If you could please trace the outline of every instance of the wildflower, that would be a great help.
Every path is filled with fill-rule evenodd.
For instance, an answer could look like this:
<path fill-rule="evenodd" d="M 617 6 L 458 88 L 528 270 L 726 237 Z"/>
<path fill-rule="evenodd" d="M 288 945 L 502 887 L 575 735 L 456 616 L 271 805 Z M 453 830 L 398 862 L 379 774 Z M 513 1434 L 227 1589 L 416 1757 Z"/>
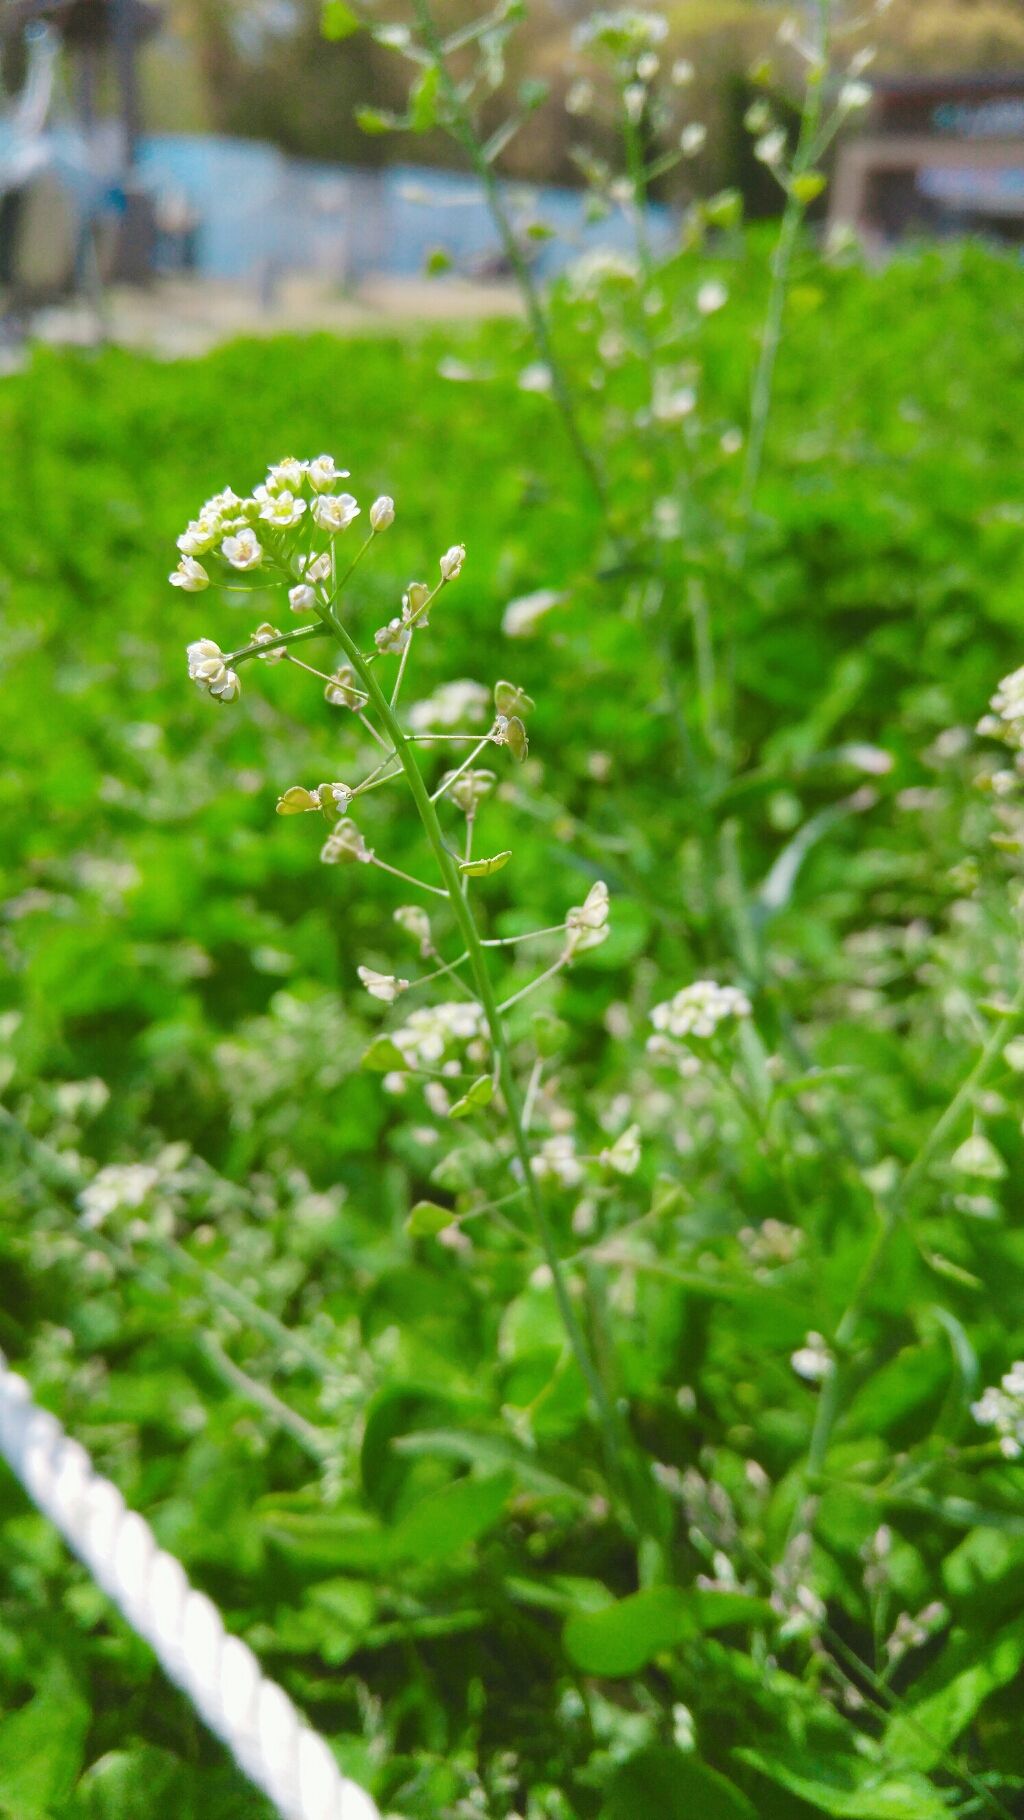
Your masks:
<path fill-rule="evenodd" d="M 224 519 L 241 513 L 245 504 L 229 485 L 220 493 L 214 495 L 204 503 L 200 516 L 204 519 L 209 518 Z"/>
<path fill-rule="evenodd" d="M 545 588 L 518 598 L 508 605 L 502 618 L 502 630 L 506 637 L 528 637 L 533 633 L 543 618 L 554 608 L 562 604 L 568 598 L 563 591 Z"/>
<path fill-rule="evenodd" d="M 980 1400 L 971 1406 L 971 1412 L 978 1425 L 994 1428 L 999 1438 L 1000 1451 L 1006 1459 L 1017 1460 L 1024 1452 L 1024 1361 L 1017 1361 L 1003 1377 L 999 1386 L 986 1388 Z"/>
<path fill-rule="evenodd" d="M 685 125 L 680 135 L 680 147 L 684 155 L 689 158 L 696 157 L 704 148 L 707 138 L 707 126 L 697 121 Z"/>
<path fill-rule="evenodd" d="M 582 1165 L 576 1155 L 575 1143 L 570 1133 L 558 1133 L 542 1142 L 539 1151 L 531 1158 L 531 1171 L 538 1180 L 553 1180 L 563 1187 L 575 1187 L 582 1181 L 584 1173 Z"/>
<path fill-rule="evenodd" d="M 316 597 L 314 588 L 303 581 L 291 588 L 288 595 L 290 608 L 293 613 L 300 614 L 314 610 L 316 603 Z"/>
<path fill-rule="evenodd" d="M 375 644 L 378 650 L 385 654 L 400 655 L 407 647 L 412 636 L 411 630 L 400 617 L 395 617 L 385 626 L 378 629 L 374 635 Z"/>
<path fill-rule="evenodd" d="M 608 888 L 604 881 L 598 880 L 591 888 L 582 906 L 574 906 L 568 912 L 565 925 L 567 934 L 566 954 L 570 957 L 601 944 L 608 936 L 609 900 Z"/>
<path fill-rule="evenodd" d="M 256 568 L 262 562 L 263 551 L 254 531 L 246 527 L 235 535 L 226 537 L 221 544 L 222 553 L 231 566 L 240 571 L 246 571 Z"/>
<path fill-rule="evenodd" d="M 617 1174 L 628 1177 L 635 1174 L 641 1159 L 640 1130 L 638 1125 L 630 1124 L 611 1145 L 600 1152 L 600 1162 Z"/>
<path fill-rule="evenodd" d="M 371 968 L 361 965 L 356 969 L 361 982 L 370 995 L 384 1003 L 393 1003 L 398 995 L 409 988 L 409 981 L 382 974 Z"/>
<path fill-rule="evenodd" d="M 797 1375 L 809 1382 L 820 1382 L 830 1375 L 834 1364 L 831 1354 L 822 1335 L 815 1331 L 807 1334 L 804 1346 L 793 1353 L 790 1362 Z"/>
<path fill-rule="evenodd" d="M 355 674 L 350 665 L 343 665 L 334 672 L 325 686 L 325 699 L 330 705 L 359 710 L 366 704 L 367 696 L 356 684 Z"/>
<path fill-rule="evenodd" d="M 269 468 L 266 485 L 269 492 L 281 494 L 298 492 L 303 486 L 307 464 L 293 457 L 286 457 Z"/>
<path fill-rule="evenodd" d="M 440 1003 L 413 1011 L 405 1024 L 391 1033 L 392 1039 L 409 1066 L 438 1062 L 444 1057 L 446 1049 L 454 1043 L 466 1043 L 474 1041 L 482 1035 L 484 1026 L 482 1008 L 472 1000 Z"/>
<path fill-rule="evenodd" d="M 369 512 L 369 520 L 372 530 L 376 533 L 382 532 L 391 526 L 395 519 L 395 509 L 394 500 L 388 496 L 381 496 L 372 505 Z"/>
<path fill-rule="evenodd" d="M 699 287 L 696 300 L 698 311 L 703 315 L 710 315 L 722 309 L 727 303 L 729 294 L 725 285 L 717 280 L 709 280 Z"/>
<path fill-rule="evenodd" d="M 572 83 L 566 95 L 565 108 L 570 115 L 578 117 L 584 115 L 592 108 L 595 98 L 594 84 L 584 77 Z"/>
<path fill-rule="evenodd" d="M 1010 745 L 1018 749 L 1024 748 L 1024 666 L 1002 679 L 990 703 L 994 716 L 986 716 L 979 725 L 979 731 L 988 736 L 1001 737 Z"/>
<path fill-rule="evenodd" d="M 355 823 L 347 818 L 339 821 L 328 836 L 321 850 L 320 859 L 325 864 L 371 863 L 373 854 Z"/>
<path fill-rule="evenodd" d="M 337 481 L 349 478 L 349 471 L 337 469 L 333 457 L 323 454 L 308 462 L 306 473 L 310 485 L 316 493 L 326 493 Z"/>
<path fill-rule="evenodd" d="M 655 1030 L 678 1040 L 690 1037 L 705 1038 L 713 1036 L 721 1023 L 729 1019 L 742 1019 L 750 1016 L 752 1009 L 749 999 L 740 989 L 721 985 L 709 980 L 699 980 L 675 994 L 673 998 L 656 1005 L 650 1014 Z"/>
<path fill-rule="evenodd" d="M 461 572 L 466 554 L 465 546 L 457 545 L 449 548 L 440 560 L 440 571 L 443 581 L 447 583 L 457 578 Z"/>
<path fill-rule="evenodd" d="M 873 91 L 870 85 L 858 80 L 849 80 L 842 85 L 839 95 L 838 104 L 841 111 L 850 112 L 861 110 L 869 105 L 873 97 Z"/>
<path fill-rule="evenodd" d="M 755 157 L 770 168 L 774 168 L 781 162 L 786 150 L 786 132 L 780 127 L 776 127 L 763 134 L 756 140 L 753 148 Z"/>
<path fill-rule="evenodd" d="M 81 1192 L 78 1197 L 82 1225 L 89 1229 L 100 1227 L 113 1214 L 123 1209 L 136 1209 L 142 1206 L 159 1181 L 159 1173 L 156 1167 L 135 1163 L 124 1165 L 109 1165 L 100 1169 L 95 1177 Z"/>
<path fill-rule="evenodd" d="M 269 495 L 262 501 L 259 517 L 278 529 L 289 529 L 298 524 L 306 510 L 306 501 L 286 490 L 274 495 Z"/>
<path fill-rule="evenodd" d="M 638 58 L 636 68 L 638 78 L 645 83 L 652 82 L 660 69 L 660 59 L 654 51 L 648 51 Z"/>
<path fill-rule="evenodd" d="M 409 726 L 415 733 L 455 727 L 466 721 L 478 725 L 482 723 L 490 703 L 490 692 L 481 684 L 470 679 L 457 679 L 444 684 L 432 695 L 414 704 L 409 711 Z"/>
<path fill-rule="evenodd" d="M 257 627 L 253 634 L 250 642 L 260 645 L 272 643 L 280 639 L 282 635 L 279 629 L 268 623 L 264 623 Z M 261 662 L 276 663 L 284 660 L 286 653 L 284 649 L 279 646 L 277 648 L 261 652 L 259 656 Z"/>
<path fill-rule="evenodd" d="M 301 558 L 299 571 L 307 583 L 317 584 L 331 579 L 333 565 L 331 552 L 325 551 L 313 558 Z"/>
<path fill-rule="evenodd" d="M 1007 1175 L 1007 1167 L 1002 1157 L 988 1138 L 981 1132 L 976 1132 L 960 1145 L 950 1160 L 951 1167 L 963 1174 L 998 1181 Z"/>
<path fill-rule="evenodd" d="M 221 530 L 219 516 L 203 514 L 199 519 L 191 521 L 186 530 L 177 538 L 177 547 L 185 556 L 198 557 L 210 552 L 216 542 Z"/>
<path fill-rule="evenodd" d="M 623 93 L 623 100 L 627 118 L 634 125 L 639 123 L 643 115 L 647 99 L 647 92 L 643 82 L 635 82 L 627 85 Z"/>
<path fill-rule="evenodd" d="M 623 59 L 635 59 L 663 41 L 668 34 L 668 21 L 663 15 L 640 9 L 626 7 L 614 11 L 596 12 L 575 28 L 574 37 L 577 44 L 583 47 L 595 46 Z"/>
<path fill-rule="evenodd" d="M 426 911 L 416 904 L 397 907 L 393 913 L 393 921 L 419 945 L 421 955 L 425 957 L 431 953 L 433 948 L 430 922 Z"/>
<path fill-rule="evenodd" d="M 312 517 L 318 528 L 332 536 L 344 531 L 359 514 L 360 508 L 352 495 L 348 494 L 333 495 L 322 493 L 314 501 L 312 507 Z"/>
<path fill-rule="evenodd" d="M 673 62 L 670 73 L 670 80 L 675 87 L 684 87 L 689 85 L 693 82 L 695 75 L 695 68 L 691 60 L 679 58 Z"/>
<path fill-rule="evenodd" d="M 223 702 L 230 702 L 240 694 L 240 683 L 236 673 L 228 669 L 219 646 L 213 640 L 201 639 L 187 646 L 188 670 L 189 676 L 201 690 L 208 692 Z"/>
<path fill-rule="evenodd" d="M 429 620 L 424 610 L 431 597 L 431 590 L 427 582 L 410 582 L 402 598 L 402 620 L 409 626 L 418 625 L 424 629 L 428 628 Z"/>
<path fill-rule="evenodd" d="M 209 585 L 209 577 L 203 565 L 193 557 L 184 554 L 178 564 L 177 568 L 169 577 L 170 584 L 190 593 L 202 591 Z"/>

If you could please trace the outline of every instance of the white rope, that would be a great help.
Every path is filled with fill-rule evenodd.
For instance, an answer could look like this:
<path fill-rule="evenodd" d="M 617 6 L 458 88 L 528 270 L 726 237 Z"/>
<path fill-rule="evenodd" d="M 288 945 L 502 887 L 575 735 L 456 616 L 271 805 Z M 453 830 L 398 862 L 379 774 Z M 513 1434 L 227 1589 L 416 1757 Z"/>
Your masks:
<path fill-rule="evenodd" d="M 160 1547 L 144 1518 L 127 1508 L 115 1485 L 97 1474 L 86 1451 L 66 1434 L 55 1417 L 34 1404 L 26 1381 L 9 1370 L 0 1353 L 0 1451 L 34 1502 L 51 1520 L 131 1626 L 148 1641 L 169 1678 L 188 1696 L 211 1729 L 222 1739 L 250 1780 L 268 1795 L 286 1820 L 379 1820 L 378 1810 L 366 1792 L 342 1776 L 326 1743 L 307 1726 L 283 1690 L 262 1674 L 255 1655 L 242 1640 L 227 1634 L 218 1611 L 207 1597 L 192 1587 L 180 1563 Z"/>

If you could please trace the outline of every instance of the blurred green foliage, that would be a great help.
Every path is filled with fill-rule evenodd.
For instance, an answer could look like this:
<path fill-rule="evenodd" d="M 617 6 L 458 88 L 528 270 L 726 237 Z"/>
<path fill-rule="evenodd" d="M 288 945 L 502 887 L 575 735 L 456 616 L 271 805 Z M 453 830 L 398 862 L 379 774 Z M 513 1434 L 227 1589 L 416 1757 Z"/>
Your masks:
<path fill-rule="evenodd" d="M 0 1344 L 377 1794 L 396 1815 L 625 1820 L 650 1814 L 895 1820 L 1020 1811 L 1024 1478 L 985 1448 L 968 1406 L 1022 1348 L 1021 1081 L 1001 1060 L 975 1109 L 1007 1172 L 979 1183 L 937 1166 L 870 1292 L 846 1401 L 819 1471 L 813 1551 L 796 1566 L 826 1614 L 801 1630 L 765 1564 L 784 1560 L 823 1392 L 790 1368 L 809 1329 L 832 1334 L 876 1230 L 870 1180 L 912 1159 L 988 1036 L 980 1001 L 1011 997 L 1018 980 L 1010 898 L 967 736 L 999 676 L 1019 660 L 1024 558 L 1024 282 L 1015 266 L 974 248 L 897 259 L 881 274 L 809 260 L 799 273 L 747 565 L 738 583 L 715 538 L 736 474 L 681 433 L 674 486 L 684 512 L 670 595 L 651 618 L 644 581 L 612 553 L 544 398 L 518 384 L 528 354 L 517 325 L 401 339 L 241 341 L 195 363 L 40 352 L 0 389 L 0 435 L 12 476 L 0 525 L 3 745 L 0 797 L 0 1082 L 15 1123 L 0 1128 Z M 559 921 L 598 874 L 612 887 L 614 934 L 549 1001 L 566 1026 L 566 1075 L 589 1133 L 623 1095 L 645 1123 L 645 1168 L 597 1213 L 605 1269 L 581 1255 L 574 1267 L 596 1339 L 614 1327 L 629 1418 L 671 1505 L 673 1586 L 637 1585 L 629 1547 L 609 1515 L 598 1447 L 535 1255 L 479 1224 L 461 1247 L 406 1232 L 414 1201 L 459 1190 L 459 1138 L 442 1160 L 416 1103 L 386 1097 L 358 1062 L 376 1020 L 353 987 L 357 960 L 387 961 L 397 890 L 354 869 L 321 870 L 305 818 L 274 820 L 279 790 L 338 774 L 339 717 L 298 672 L 247 668 L 242 705 L 222 712 L 187 686 L 182 647 L 200 634 L 236 646 L 273 604 L 171 592 L 174 537 L 206 494 L 255 481 L 268 459 L 325 448 L 346 463 L 361 498 L 393 493 L 399 518 L 354 586 L 351 610 L 372 630 L 454 539 L 470 549 L 465 574 L 436 614 L 418 683 L 511 675 L 536 698 L 527 773 L 487 811 L 485 850 L 516 857 L 485 889 L 499 931 Z M 14 1820 L 221 1820 L 265 1811 L 4 1474 L 0 1568 L 0 1812 Z M 700 974 L 734 974 L 741 963 L 763 1041 L 787 1061 L 775 1119 L 786 1165 L 713 1092 L 678 1102 L 635 1058 L 650 1004 Z M 736 626 L 741 775 L 701 797 L 688 770 L 701 715 L 687 603 L 695 579 Z M 741 424 L 765 286 L 760 261 L 721 265 L 733 298 L 702 330 L 704 421 Z M 97 1164 L 144 1159 L 161 1174 L 160 1212 L 89 1234 L 75 1200 Z M 608 441 L 615 512 L 642 537 L 651 473 Z M 601 366 L 586 308 L 564 296 L 556 326 L 580 391 Z M 360 819 L 397 865 L 414 862 L 416 839 L 389 793 L 376 793 Z M 498 634 L 507 603 L 544 588 L 560 596 L 529 639 Z M 942 1606 L 913 1649 L 886 1648 L 901 1618 Z M 554 1197 L 561 1248 L 575 1257 L 590 1229 Z M 734 874 L 708 865 L 707 821 L 728 828 Z M 583 415 L 629 407 L 612 373 Z M 684 260 L 665 279 L 680 305 L 698 280 Z"/>

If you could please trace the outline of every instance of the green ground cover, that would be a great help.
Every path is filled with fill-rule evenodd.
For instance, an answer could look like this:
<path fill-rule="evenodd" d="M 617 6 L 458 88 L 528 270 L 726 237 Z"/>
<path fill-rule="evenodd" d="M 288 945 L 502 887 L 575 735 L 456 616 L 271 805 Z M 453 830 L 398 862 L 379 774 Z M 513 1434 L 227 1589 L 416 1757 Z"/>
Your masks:
<path fill-rule="evenodd" d="M 0 516 L 0 1084 L 0 1344 L 393 1814 L 546 1820 L 841 1815 L 873 1820 L 1022 1812 L 1024 1477 L 969 1409 L 1024 1349 L 1020 1075 L 1001 1052 L 941 1144 L 913 1163 L 1018 988 L 1014 856 L 995 849 L 973 728 L 999 678 L 1021 660 L 1024 587 L 1024 277 L 1008 260 L 954 247 L 868 271 L 807 260 L 794 289 L 763 478 L 740 578 L 723 542 L 736 479 L 719 434 L 742 422 L 765 287 L 761 261 L 721 266 L 733 296 L 700 330 L 702 441 L 684 425 L 676 449 L 614 437 L 630 387 L 596 352 L 602 325 L 588 301 L 561 303 L 560 330 L 633 552 L 611 544 L 544 397 L 517 383 L 527 357 L 517 324 L 399 340 L 238 342 L 196 363 L 41 353 L 0 388 L 8 505 Z M 582 1381 L 565 1353 L 537 1252 L 519 1229 L 473 1221 L 455 1246 L 408 1233 L 409 1206 L 427 1196 L 454 1204 L 494 1135 L 485 1116 L 439 1134 L 418 1088 L 390 1095 L 359 1061 L 382 1018 L 355 981 L 356 962 L 389 966 L 391 910 L 409 894 L 361 868 L 319 869 L 308 820 L 273 815 L 284 786 L 347 773 L 352 733 L 299 672 L 249 666 L 242 703 L 221 713 L 184 680 L 184 644 L 209 633 L 228 649 L 275 606 L 167 588 L 175 535 L 215 488 L 253 485 L 270 459 L 333 449 L 362 499 L 393 493 L 399 518 L 351 595 L 365 628 L 391 617 L 406 583 L 461 539 L 467 568 L 424 639 L 416 690 L 511 675 L 535 697 L 530 758 L 489 804 L 482 851 L 514 850 L 485 897 L 497 933 L 559 922 L 599 876 L 611 889 L 613 935 L 538 1001 L 562 1021 L 555 1072 L 588 1156 L 632 1117 L 644 1140 L 636 1176 L 544 1190 L 582 1311 L 632 1434 L 654 1462 L 666 1586 L 616 1520 Z M 255 1816 L 265 1810 L 6 1475 L 0 1476 L 0 1812 L 13 1820 Z M 643 1057 L 651 1005 L 709 975 L 750 991 L 765 1101 L 751 1112 L 712 1069 L 668 1080 Z M 716 698 L 694 656 L 694 591 L 735 628 L 737 769 L 725 776 L 707 734 Z M 867 1276 L 832 1420 L 820 1419 L 830 1386 L 791 1367 L 812 1332 L 834 1340 L 878 1231 L 888 1232 L 885 1268 Z M 142 1160 L 160 1179 L 140 1209 L 83 1230 L 77 1197 L 98 1166 Z M 416 871 L 417 831 L 381 791 L 359 822 L 394 864 Z M 638 559 L 654 487 L 679 513 L 657 599 Z M 545 588 L 561 597 L 526 639 L 497 632 L 509 603 Z M 681 309 L 696 280 L 684 261 L 664 281 Z M 805 1547 L 791 1546 L 807 1494 L 817 1499 Z"/>

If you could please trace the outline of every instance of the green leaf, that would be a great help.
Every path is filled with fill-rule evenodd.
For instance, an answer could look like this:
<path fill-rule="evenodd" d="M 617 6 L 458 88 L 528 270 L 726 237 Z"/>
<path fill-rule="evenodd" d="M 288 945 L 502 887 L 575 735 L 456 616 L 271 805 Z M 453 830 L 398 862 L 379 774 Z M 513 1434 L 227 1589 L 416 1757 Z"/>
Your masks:
<path fill-rule="evenodd" d="M 450 1225 L 456 1217 L 454 1211 L 430 1200 L 421 1200 L 414 1205 L 409 1214 L 405 1224 L 405 1231 L 412 1237 L 433 1237 Z"/>
<path fill-rule="evenodd" d="M 324 38 L 333 42 L 342 41 L 359 30 L 361 22 L 358 16 L 346 0 L 323 0 L 321 19 L 321 31 Z"/>
<path fill-rule="evenodd" d="M 440 74 L 438 68 L 432 64 L 425 69 L 415 83 L 410 93 L 409 110 L 409 124 L 414 133 L 420 134 L 430 131 L 437 123 Z"/>
<path fill-rule="evenodd" d="M 513 855 L 511 850 L 505 850 L 491 857 L 460 862 L 458 870 L 463 876 L 475 878 L 489 876 L 505 867 Z"/>
<path fill-rule="evenodd" d="M 424 1499 L 405 1514 L 390 1536 L 390 1553 L 395 1558 L 412 1559 L 423 1565 L 446 1560 L 478 1539 L 500 1519 L 514 1484 L 512 1472 L 504 1471 L 488 1478 L 465 1477 Z"/>
<path fill-rule="evenodd" d="M 916 1683 L 913 1700 L 892 1716 L 883 1739 L 888 1756 L 926 1772 L 937 1765 L 946 1749 L 955 1743 L 990 1694 L 1014 1680 L 1024 1662 L 1024 1618 L 1020 1618 L 984 1642 L 973 1632 L 958 1631 L 934 1664 Z"/>
<path fill-rule="evenodd" d="M 382 1035 L 375 1038 L 362 1055 L 360 1065 L 364 1070 L 382 1073 L 408 1069 L 409 1064 L 393 1041 L 387 1037 Z"/>
<path fill-rule="evenodd" d="M 832 1752 L 826 1757 L 812 1750 L 773 1753 L 741 1747 L 733 1753 L 740 1760 L 823 1813 L 841 1820 L 949 1820 L 949 1808 L 930 1782 L 914 1772 L 895 1773 L 867 1757 L 863 1759 Z"/>
<path fill-rule="evenodd" d="M 62 1667 L 57 1666 L 47 1684 L 24 1706 L 0 1720 L 0 1809 L 14 1820 L 32 1820 L 49 1815 L 55 1807 L 69 1797 L 82 1767 L 85 1739 L 91 1717 L 89 1707 Z"/>
<path fill-rule="evenodd" d="M 455 1119 L 467 1117 L 476 1109 L 485 1107 L 492 1102 L 494 1091 L 494 1080 L 489 1074 L 477 1078 L 463 1096 L 453 1103 L 449 1110 L 449 1117 Z"/>
<path fill-rule="evenodd" d="M 600 1820 L 686 1820 L 757 1820 L 756 1810 L 744 1794 L 724 1776 L 681 1751 L 667 1746 L 651 1746 L 637 1753 L 618 1768 L 610 1781 L 600 1813 Z"/>
<path fill-rule="evenodd" d="M 368 107 L 357 109 L 355 116 L 356 122 L 362 132 L 370 136 L 380 136 L 399 129 L 400 123 L 397 116 L 392 113 Z"/>
<path fill-rule="evenodd" d="M 444 247 L 438 246 L 429 250 L 426 257 L 424 269 L 428 276 L 438 276 L 448 272 L 452 269 L 453 263 L 451 255 Z"/>
<path fill-rule="evenodd" d="M 626 1597 L 597 1612 L 578 1612 L 569 1619 L 563 1631 L 563 1645 L 572 1663 L 586 1673 L 612 1677 L 637 1675 L 659 1652 L 674 1647 L 694 1626 L 684 1596 L 674 1587 L 654 1587 Z"/>

